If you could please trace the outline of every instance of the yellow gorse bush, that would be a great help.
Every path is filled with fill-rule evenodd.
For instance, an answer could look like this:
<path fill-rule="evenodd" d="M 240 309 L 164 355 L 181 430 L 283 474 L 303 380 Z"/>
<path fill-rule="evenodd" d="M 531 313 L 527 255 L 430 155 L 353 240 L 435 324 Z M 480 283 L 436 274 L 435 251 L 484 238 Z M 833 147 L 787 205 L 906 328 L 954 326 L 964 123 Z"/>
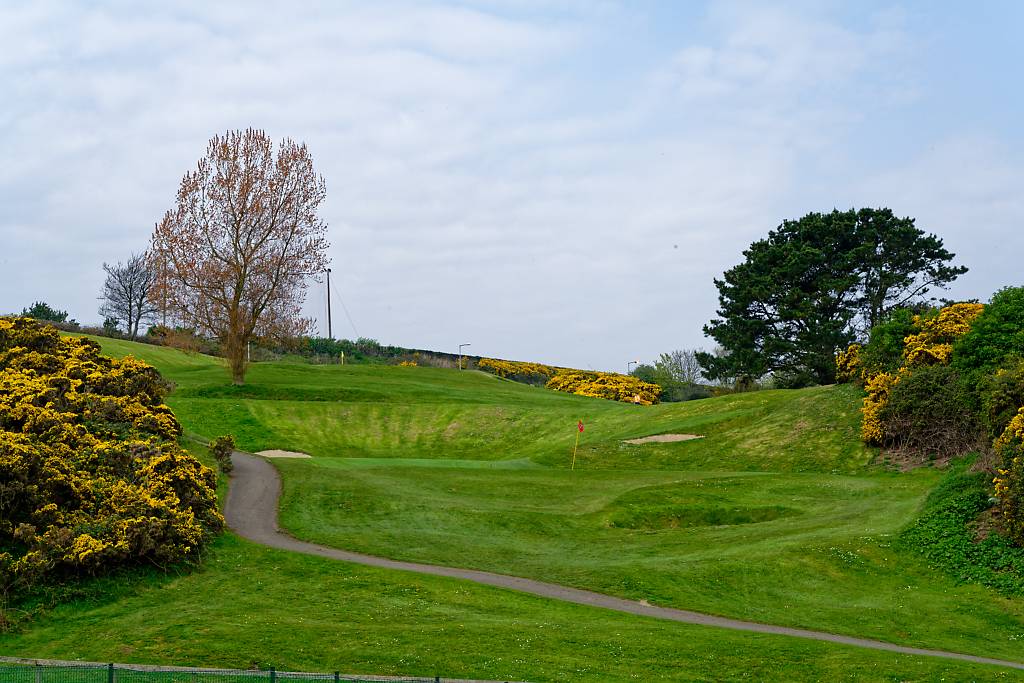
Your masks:
<path fill-rule="evenodd" d="M 99 346 L 86 338 L 61 338 L 56 330 L 26 318 L 0 319 L 0 590 L 24 589 L 60 576 L 102 572 L 117 567 L 143 562 L 165 565 L 192 557 L 224 526 L 217 508 L 214 473 L 176 444 L 182 428 L 163 400 L 166 388 L 157 370 L 131 357 L 119 360 L 101 356 Z"/>
<path fill-rule="evenodd" d="M 953 343 L 969 331 L 972 323 L 984 309 L 984 305 L 976 303 L 959 303 L 944 307 L 934 316 L 923 317 L 919 315 L 914 317 L 914 324 L 920 331 L 904 338 L 904 367 L 938 364 L 947 364 L 952 354 Z"/>
<path fill-rule="evenodd" d="M 893 387 L 899 380 L 899 374 L 879 373 L 868 378 L 865 384 L 866 395 L 861 409 L 862 415 L 861 436 L 866 443 L 880 445 L 885 437 L 881 419 L 881 412 L 888 400 Z"/>
<path fill-rule="evenodd" d="M 854 344 L 836 355 L 837 374 L 840 379 L 862 379 L 866 393 L 861 410 L 862 414 L 861 436 L 867 444 L 883 445 L 887 437 L 884 431 L 881 415 L 888 401 L 894 386 L 912 373 L 914 368 L 929 365 L 944 365 L 949 363 L 955 341 L 967 333 L 972 323 L 984 309 L 984 305 L 972 303 L 959 303 L 944 307 L 932 316 L 914 316 L 913 321 L 916 332 L 904 338 L 903 364 L 895 373 L 881 372 L 869 374 L 861 361 L 862 346 Z"/>
<path fill-rule="evenodd" d="M 574 370 L 564 370 L 556 374 L 547 384 L 547 388 L 574 394 L 611 400 L 649 405 L 657 403 L 662 389 L 659 385 L 643 381 L 635 377 L 613 373 L 589 372 Z"/>
<path fill-rule="evenodd" d="M 656 384 L 645 382 L 635 377 L 613 373 L 594 372 L 546 365 L 538 363 L 519 362 L 484 358 L 477 363 L 480 369 L 504 378 L 535 384 L 542 384 L 550 389 L 585 396 L 649 405 L 658 402 L 662 388 Z"/>
<path fill-rule="evenodd" d="M 845 351 L 841 351 L 836 355 L 837 381 L 841 382 L 862 379 L 864 371 L 861 356 L 862 345 L 855 343 L 849 346 Z"/>
<path fill-rule="evenodd" d="M 1002 466 L 997 469 L 993 482 L 996 496 L 999 500 L 1001 513 L 1010 535 L 1020 542 L 1024 542 L 1024 407 L 1022 407 L 1008 425 L 1002 435 L 995 440 L 994 449 L 1002 458 Z"/>
<path fill-rule="evenodd" d="M 520 381 L 532 381 L 536 383 L 543 383 L 555 375 L 561 369 L 538 363 L 520 362 L 486 358 L 482 358 L 477 364 L 479 369 L 496 375 L 503 378 L 514 379 Z"/>

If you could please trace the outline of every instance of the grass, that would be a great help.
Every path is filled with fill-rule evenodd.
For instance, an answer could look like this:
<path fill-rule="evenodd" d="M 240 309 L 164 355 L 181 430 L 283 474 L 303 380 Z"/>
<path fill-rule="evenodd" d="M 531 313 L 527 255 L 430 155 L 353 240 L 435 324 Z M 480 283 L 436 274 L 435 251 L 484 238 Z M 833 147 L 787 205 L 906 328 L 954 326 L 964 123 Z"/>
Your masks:
<path fill-rule="evenodd" d="M 874 454 L 859 443 L 857 397 L 849 386 L 755 393 L 645 408 L 560 394 L 475 373 L 439 369 L 261 363 L 252 367 L 246 387 L 231 387 L 219 360 L 103 338 L 104 350 L 115 355 L 131 352 L 157 366 L 177 387 L 168 401 L 189 431 L 209 438 L 231 432 L 245 450 L 280 448 L 309 452 L 314 459 L 277 462 L 285 480 L 282 524 L 300 538 L 391 557 L 479 568 L 555 581 L 660 604 L 923 646 L 1019 660 L 1024 636 L 1024 603 L 981 587 L 960 585 L 893 541 L 915 518 L 943 475 L 933 469 L 898 475 L 869 464 Z M 227 537 L 199 572 L 159 586 L 191 586 L 186 590 L 133 587 L 99 602 L 64 606 L 19 635 L 0 637 L 0 650 L 42 656 L 73 652 L 85 658 L 118 659 L 117 641 L 138 643 L 120 659 L 178 662 L 209 636 L 225 641 L 193 650 L 204 664 L 234 666 L 271 651 L 292 667 L 496 677 L 491 662 L 518 663 L 502 676 L 549 680 L 606 680 L 741 677 L 814 680 L 835 677 L 853 667 L 867 678 L 933 679 L 939 672 L 913 660 L 789 640 L 746 641 L 750 636 L 641 620 L 516 596 L 462 583 L 368 570 L 265 550 Z M 294 631 L 297 618 L 311 623 L 301 636 L 268 633 L 253 641 L 253 624 L 271 619 L 257 610 L 243 620 L 229 603 L 250 604 L 268 558 L 295 568 L 272 588 L 286 614 L 279 623 Z M 175 638 L 163 623 L 205 596 L 219 608 L 201 611 L 203 627 Z M 324 629 L 340 619 L 325 595 L 359 606 L 365 615 L 344 623 L 351 640 L 340 644 Z M 637 446 L 622 444 L 624 438 L 674 432 L 703 434 L 702 440 Z M 429 584 L 426 600 L 389 607 L 391 596 Z M 453 617 L 466 631 L 437 628 L 436 616 L 454 605 L 465 609 Z M 585 421 L 575 472 L 568 469 L 577 418 Z M 107 640 L 91 641 L 83 635 L 106 619 L 113 619 Z M 386 623 L 371 617 L 375 610 L 425 621 Z M 358 576 L 379 591 L 353 589 L 360 581 L 335 583 L 335 575 Z M 371 658 L 358 644 L 364 632 L 380 645 Z M 749 647 L 767 648 L 763 661 Z"/>
<path fill-rule="evenodd" d="M 22 634 L 0 636 L 0 651 L 10 655 L 91 660 L 278 669 L 538 681 L 763 680 L 810 681 L 851 679 L 865 681 L 1022 680 L 1021 672 L 926 657 L 901 655 L 778 636 L 740 633 L 628 616 L 445 579 L 379 570 L 262 548 L 227 534 L 215 544 L 200 570 L 180 577 L 143 576 L 128 584 L 111 585 L 94 598 L 59 606 Z"/>
<path fill-rule="evenodd" d="M 390 466 L 385 462 L 326 458 L 278 463 L 285 481 L 282 522 L 294 535 L 321 543 L 399 559 L 462 566 L 520 575 L 666 605 L 759 621 L 813 628 L 915 645 L 1018 658 L 1024 629 L 1024 601 L 1003 599 L 982 588 L 962 586 L 928 568 L 919 556 L 893 548 L 894 537 L 914 518 L 922 499 L 941 477 L 931 469 L 908 475 L 879 473 L 868 476 L 778 473 L 584 470 L 568 475 L 565 470 Z"/>

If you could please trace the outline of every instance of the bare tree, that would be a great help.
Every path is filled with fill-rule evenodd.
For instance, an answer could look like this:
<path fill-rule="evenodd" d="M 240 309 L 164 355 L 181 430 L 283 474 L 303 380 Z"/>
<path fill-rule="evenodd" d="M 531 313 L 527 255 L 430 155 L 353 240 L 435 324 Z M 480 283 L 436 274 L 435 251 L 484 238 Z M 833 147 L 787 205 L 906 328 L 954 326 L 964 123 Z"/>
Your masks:
<path fill-rule="evenodd" d="M 284 338 L 310 331 L 311 321 L 300 316 L 310 276 L 319 277 L 327 265 L 326 225 L 316 213 L 327 192 L 323 178 L 316 174 L 306 146 L 285 138 L 277 149 L 263 131 L 251 129 L 213 137 L 195 170 L 183 176 L 175 205 L 156 226 L 151 241 L 158 272 L 158 290 L 154 300 L 164 300 L 176 319 L 204 334 L 220 338 L 235 384 L 243 384 L 246 370 L 246 346 L 253 337 Z"/>
<path fill-rule="evenodd" d="M 99 312 L 102 316 L 116 320 L 119 325 L 123 324 L 130 339 L 135 340 L 141 323 L 152 318 L 157 309 L 150 299 L 156 283 L 156 272 L 150 265 L 147 254 L 133 254 L 126 263 L 119 262 L 115 265 L 103 264 L 103 268 L 107 275 L 103 287 Z"/>
<path fill-rule="evenodd" d="M 680 349 L 666 353 L 662 353 L 655 363 L 657 370 L 665 373 L 674 380 L 684 385 L 694 385 L 700 382 L 703 378 L 695 350 Z"/>

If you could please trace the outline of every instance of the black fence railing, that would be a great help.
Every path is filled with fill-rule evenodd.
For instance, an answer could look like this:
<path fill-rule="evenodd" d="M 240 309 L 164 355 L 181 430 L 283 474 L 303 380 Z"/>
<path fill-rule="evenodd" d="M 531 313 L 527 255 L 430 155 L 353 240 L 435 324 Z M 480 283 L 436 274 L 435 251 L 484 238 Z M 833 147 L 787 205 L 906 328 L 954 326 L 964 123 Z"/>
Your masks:
<path fill-rule="evenodd" d="M 316 673 L 269 670 L 238 670 L 103 663 L 42 660 L 0 657 L 0 683 L 279 683 L 298 681 L 321 681 L 372 683 L 501 683 L 496 681 L 479 681 L 433 677 L 402 677 L 344 674 L 339 672 L 327 673 Z"/>

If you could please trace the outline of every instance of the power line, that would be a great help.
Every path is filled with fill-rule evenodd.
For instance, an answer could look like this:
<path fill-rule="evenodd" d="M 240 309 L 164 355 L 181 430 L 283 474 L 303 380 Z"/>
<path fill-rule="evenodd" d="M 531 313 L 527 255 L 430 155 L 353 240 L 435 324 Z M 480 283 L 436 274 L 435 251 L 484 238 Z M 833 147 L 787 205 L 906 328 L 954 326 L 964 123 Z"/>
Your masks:
<path fill-rule="evenodd" d="M 348 310 L 341 293 L 339 287 L 335 284 L 335 291 L 337 298 L 341 304 L 346 317 L 352 328 L 355 334 L 358 339 L 360 336 L 357 329 L 355 324 Z"/>

